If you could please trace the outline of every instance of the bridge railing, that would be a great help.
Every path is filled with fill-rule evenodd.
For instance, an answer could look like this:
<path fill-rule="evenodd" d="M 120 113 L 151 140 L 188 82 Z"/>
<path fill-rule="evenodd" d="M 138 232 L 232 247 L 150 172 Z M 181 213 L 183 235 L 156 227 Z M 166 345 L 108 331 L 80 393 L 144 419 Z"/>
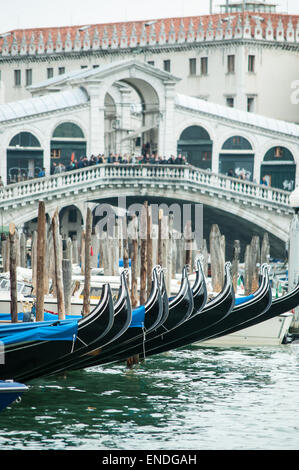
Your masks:
<path fill-rule="evenodd" d="M 256 201 L 269 203 L 280 206 L 289 207 L 289 200 L 290 192 L 219 174 L 188 165 L 184 166 L 171 165 L 129 164 L 104 164 L 95 165 L 72 171 L 46 177 L 35 179 L 6 186 L 0 190 L 0 207 L 17 201 L 21 198 L 37 198 L 65 190 L 70 190 L 83 187 L 88 188 L 91 183 L 99 183 L 104 184 L 118 180 L 118 183 L 130 184 L 139 180 L 150 183 L 169 183 L 173 182 L 191 184 L 199 190 L 212 189 L 228 195 L 241 195 Z"/>

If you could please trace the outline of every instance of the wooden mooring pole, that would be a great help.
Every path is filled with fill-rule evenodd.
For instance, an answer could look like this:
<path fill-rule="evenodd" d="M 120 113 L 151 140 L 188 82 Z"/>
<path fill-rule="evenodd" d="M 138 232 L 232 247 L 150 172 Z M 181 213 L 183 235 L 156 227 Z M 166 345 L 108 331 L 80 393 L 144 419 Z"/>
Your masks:
<path fill-rule="evenodd" d="M 18 316 L 17 293 L 17 277 L 16 254 L 16 229 L 14 224 L 10 222 L 9 229 L 9 261 L 10 283 L 10 297 L 11 295 L 10 307 L 11 323 L 18 323 Z"/>
<path fill-rule="evenodd" d="M 39 201 L 38 210 L 38 220 L 37 239 L 36 262 L 36 321 L 44 321 L 44 292 L 45 288 L 44 284 L 45 272 L 46 240 L 46 222 L 45 205 L 44 201 Z"/>
<path fill-rule="evenodd" d="M 147 232 L 147 216 L 148 204 L 149 203 L 145 202 L 142 209 L 140 217 L 140 228 L 139 232 L 140 238 L 140 292 L 139 301 L 140 305 L 144 305 L 146 303 L 147 291 Z"/>
<path fill-rule="evenodd" d="M 224 238 L 221 234 L 219 228 L 217 224 L 213 224 L 210 233 L 210 249 L 211 269 L 212 287 L 214 292 L 220 292 L 223 286 L 224 278 L 225 251 L 225 242 Z"/>
<path fill-rule="evenodd" d="M 84 259 L 85 257 L 84 276 L 84 286 L 83 309 L 83 316 L 89 315 L 90 309 L 90 288 L 91 274 L 90 259 L 91 243 L 92 221 L 92 213 L 90 208 L 88 208 L 87 211 L 86 225 L 85 236 L 85 254 Z"/>
<path fill-rule="evenodd" d="M 138 251 L 137 224 L 138 224 L 136 215 L 133 216 L 132 225 L 132 243 L 131 266 L 131 300 L 132 308 L 136 308 L 138 304 L 138 296 L 137 273 L 137 265 Z"/>
<path fill-rule="evenodd" d="M 62 259 L 62 245 L 59 232 L 59 223 L 58 210 L 57 208 L 52 219 L 53 248 L 54 248 L 55 273 L 55 280 L 57 300 L 58 312 L 58 318 L 61 320 L 65 319 L 65 308 L 63 286 Z"/>

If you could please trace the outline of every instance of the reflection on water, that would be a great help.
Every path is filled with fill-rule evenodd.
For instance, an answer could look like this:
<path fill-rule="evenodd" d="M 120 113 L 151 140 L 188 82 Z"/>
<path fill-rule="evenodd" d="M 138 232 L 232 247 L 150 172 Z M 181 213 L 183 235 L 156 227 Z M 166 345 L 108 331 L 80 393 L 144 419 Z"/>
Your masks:
<path fill-rule="evenodd" d="M 23 397 L 21 403 L 13 405 L 0 414 L 0 449 L 128 449 L 190 450 L 199 449 L 299 449 L 299 413 L 297 400 L 299 385 L 299 345 L 287 345 L 274 348 L 236 348 L 232 349 L 192 347 L 149 358 L 134 370 L 127 370 L 124 365 L 116 365 L 71 372 L 64 377 L 53 377 L 36 380 L 30 384 L 30 389 Z"/>

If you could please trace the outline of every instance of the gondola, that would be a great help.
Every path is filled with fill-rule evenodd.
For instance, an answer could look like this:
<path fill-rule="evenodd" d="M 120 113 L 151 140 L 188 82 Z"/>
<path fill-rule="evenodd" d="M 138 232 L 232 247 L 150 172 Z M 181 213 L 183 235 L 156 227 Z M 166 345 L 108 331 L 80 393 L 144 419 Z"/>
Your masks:
<path fill-rule="evenodd" d="M 204 276 L 199 258 L 198 257 L 195 261 L 196 278 L 191 289 L 188 280 L 187 267 L 184 267 L 183 272 L 181 286 L 183 292 L 185 288 L 187 294 L 186 299 L 189 303 L 189 308 L 187 308 L 185 316 L 180 319 L 176 314 L 173 314 L 172 310 L 177 303 L 170 303 L 170 313 L 172 316 L 172 323 L 166 322 L 154 331 L 144 337 L 144 341 L 135 348 L 130 348 L 129 353 L 133 355 L 140 354 L 141 350 L 145 353 L 146 344 L 150 341 L 162 335 L 163 336 L 166 332 L 179 327 L 183 323 L 203 309 L 206 303 L 207 297 L 207 290 Z M 118 354 L 109 358 L 115 362 L 124 357 L 124 351 L 119 351 Z M 175 324 L 175 319 L 179 320 Z M 173 302 L 174 298 L 169 300 Z"/>
<path fill-rule="evenodd" d="M 242 323 L 248 319 L 256 317 L 269 309 L 272 299 L 272 293 L 269 281 L 268 271 L 265 264 L 262 269 L 262 280 L 259 287 L 252 297 L 248 301 L 234 306 L 235 298 L 229 312 L 223 318 L 216 322 L 208 324 L 206 321 L 204 327 L 201 321 L 201 313 L 188 321 L 188 326 L 189 332 L 185 331 L 177 331 L 177 336 L 175 339 L 174 335 L 168 334 L 165 339 L 165 344 L 161 343 L 158 347 L 153 348 L 151 344 L 147 345 L 148 349 L 147 356 L 164 352 L 173 349 L 191 344 L 200 341 L 205 340 L 211 336 L 226 329 L 235 322 L 239 325 L 239 329 L 242 329 Z M 212 305 L 213 301 L 207 303 L 207 308 Z"/>
<path fill-rule="evenodd" d="M 163 281 L 164 277 L 160 267 L 158 265 L 153 269 L 151 295 L 150 293 L 149 299 L 144 309 L 144 321 L 143 323 L 142 308 L 136 309 L 133 313 L 133 320 L 128 330 L 119 339 L 117 343 L 113 342 L 107 347 L 102 348 L 95 357 L 81 357 L 79 361 L 76 361 L 71 368 L 76 370 L 96 365 L 107 356 L 112 357 L 116 350 L 130 348 L 134 347 L 134 345 L 142 343 L 146 333 L 151 334 L 162 323 L 168 318 L 168 302 L 167 295 Z M 152 298 L 154 292 L 159 292 L 159 297 L 156 297 L 156 306 L 159 306 L 159 314 L 155 320 L 154 315 L 149 316 L 149 307 L 152 303 Z M 141 313 L 141 318 L 138 319 L 139 313 Z M 136 315 L 136 319 L 134 319 L 134 315 Z"/>
<path fill-rule="evenodd" d="M 295 308 L 299 306 L 299 282 L 296 287 L 291 291 L 285 295 L 274 299 L 273 300 L 270 308 L 256 317 L 250 319 L 242 323 L 242 329 L 250 327 L 268 320 L 270 319 L 288 312 Z M 237 325 L 232 325 L 229 329 L 225 331 L 225 335 L 233 333 L 241 329 L 239 324 L 235 324 Z M 217 335 L 213 336 L 213 338 L 216 337 L 223 336 L 223 334 L 218 333 Z"/>
<path fill-rule="evenodd" d="M 159 325 L 156 329 L 150 332 L 144 331 L 144 335 L 142 341 L 137 341 L 133 344 L 129 344 L 129 348 L 118 348 L 116 353 L 115 353 L 109 357 L 109 362 L 116 362 L 127 354 L 127 360 L 131 357 L 138 355 L 141 348 L 144 352 L 145 345 L 148 341 L 152 340 L 166 331 L 170 331 L 176 328 L 187 320 L 192 314 L 194 305 L 193 296 L 188 277 L 188 267 L 184 266 L 182 273 L 182 278 L 179 293 L 174 298 L 170 299 L 168 316 L 164 322 Z M 167 295 L 164 276 L 162 271 L 162 283 L 165 294 L 165 297 Z M 102 361 L 106 359 L 103 357 Z"/>
<path fill-rule="evenodd" d="M 247 301 L 243 302 L 238 305 L 235 305 L 229 317 L 225 320 L 210 328 L 205 330 L 198 341 L 205 340 L 215 336 L 222 336 L 228 332 L 232 328 L 236 328 L 236 331 L 243 329 L 246 322 L 251 319 L 258 318 L 264 313 L 268 311 L 272 303 L 272 291 L 269 279 L 268 268 L 266 264 L 261 267 L 261 280 L 260 285 L 256 292 L 250 296 Z"/>
<path fill-rule="evenodd" d="M 75 320 L 57 321 L 48 326 L 44 326 L 43 322 L 31 323 L 26 325 L 34 325 L 31 330 L 24 333 L 12 333 L 5 337 L 1 337 L 1 340 L 4 344 L 4 364 L 0 364 L 0 377 L 3 379 L 11 379 L 18 380 L 22 382 L 22 378 L 27 376 L 33 370 L 44 366 L 48 363 L 52 362 L 65 355 L 79 350 L 85 347 L 96 338 L 104 337 L 112 327 L 114 318 L 114 313 L 111 289 L 109 284 L 104 284 L 102 291 L 102 296 L 100 301 L 96 308 L 88 315 L 77 321 Z M 41 323 L 40 328 L 36 328 L 36 323 Z M 13 330 L 13 323 L 10 328 Z M 15 324 L 17 329 L 19 324 Z"/>
<path fill-rule="evenodd" d="M 118 348 L 116 354 L 103 357 L 99 357 L 98 361 L 88 364 L 91 366 L 115 362 L 119 362 L 126 359 L 131 356 L 139 354 L 143 357 L 146 355 L 148 345 L 159 345 L 163 338 L 173 333 L 176 338 L 176 332 L 191 320 L 192 316 L 196 314 L 194 310 L 196 304 L 197 314 L 204 310 L 207 294 L 205 280 L 200 264 L 198 263 L 197 275 L 192 290 L 190 287 L 186 266 L 183 271 L 181 286 L 180 291 L 188 301 L 186 304 L 187 308 L 183 317 L 178 300 L 183 296 L 180 294 L 170 301 L 169 310 L 170 321 L 166 322 L 152 334 L 145 336 L 143 341 L 131 348 L 122 349 Z M 234 298 L 229 269 L 229 262 L 226 266 L 226 279 L 225 286 L 220 294 L 215 301 L 211 301 L 214 307 L 219 309 L 219 313 L 224 316 L 223 309 L 227 310 L 232 307 Z M 217 316 L 213 318 L 216 320 Z"/>
<path fill-rule="evenodd" d="M 41 376 L 48 375 L 54 372 L 58 373 L 66 368 L 68 365 L 73 363 L 88 354 L 94 354 L 103 346 L 117 340 L 128 328 L 131 322 L 132 316 L 132 312 L 127 283 L 127 270 L 125 270 L 121 273 L 120 280 L 120 284 L 117 301 L 114 306 L 114 320 L 111 328 L 106 335 L 102 335 L 93 341 L 90 341 L 88 345 L 72 353 L 67 354 L 56 360 L 30 372 L 26 377 L 22 377 L 22 381 L 29 381 Z"/>
<path fill-rule="evenodd" d="M 153 328 L 159 322 L 162 315 L 162 302 L 157 275 L 154 268 L 151 293 L 146 304 L 141 308 L 131 312 L 131 323 L 127 324 L 128 327 L 118 338 L 117 344 L 120 338 L 125 338 L 127 342 L 133 341 L 135 337 L 142 334 L 143 327 L 139 325 L 139 318 L 141 316 L 149 329 Z M 82 360 L 83 362 L 92 360 L 98 356 L 102 349 L 109 348 L 110 343 L 114 345 L 114 338 L 113 341 L 103 342 L 94 342 L 88 347 L 82 349 L 76 354 L 69 355 L 66 357 L 62 358 L 62 361 L 54 361 L 47 367 L 36 370 L 25 378 L 28 381 L 43 375 L 53 375 L 76 366 Z M 127 286 L 124 277 L 122 277 L 123 283 Z M 133 329 L 129 328 L 132 324 L 136 325 Z M 143 311 L 143 315 L 139 314 Z M 106 347 L 102 346 L 106 343 Z"/>
<path fill-rule="evenodd" d="M 234 305 L 235 297 L 231 277 L 231 263 L 225 263 L 225 275 L 224 286 L 221 292 L 201 309 L 180 325 L 172 330 L 163 332 L 152 340 L 146 341 L 145 346 L 142 351 L 139 352 L 141 358 L 167 350 L 173 349 L 173 344 L 188 335 L 208 327 L 210 325 L 218 322 L 229 315 Z"/>
<path fill-rule="evenodd" d="M 106 363 L 117 362 L 119 357 L 128 359 L 128 358 L 136 355 L 141 350 L 143 350 L 145 342 L 146 342 L 160 334 L 162 334 L 166 331 L 169 331 L 181 324 L 189 318 L 193 310 L 193 297 L 188 278 L 187 266 L 186 265 L 183 269 L 180 289 L 178 293 L 169 303 L 169 307 L 167 317 L 157 325 L 150 331 L 145 327 L 143 330 L 143 335 L 128 343 L 117 344 L 106 354 L 100 354 L 97 360 L 90 361 L 84 364 L 84 367 L 89 367 Z M 162 270 L 160 274 L 161 288 L 165 295 L 165 300 L 167 294 L 163 272 Z M 74 367 L 79 368 L 78 364 Z M 80 368 L 83 366 L 80 363 Z"/>

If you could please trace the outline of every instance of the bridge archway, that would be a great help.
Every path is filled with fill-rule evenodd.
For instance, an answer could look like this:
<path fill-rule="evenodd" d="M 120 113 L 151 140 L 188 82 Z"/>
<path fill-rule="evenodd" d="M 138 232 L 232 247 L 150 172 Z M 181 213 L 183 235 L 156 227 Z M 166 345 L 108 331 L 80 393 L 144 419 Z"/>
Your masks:
<path fill-rule="evenodd" d="M 223 143 L 219 157 L 219 172 L 231 176 L 242 177 L 252 181 L 254 168 L 254 152 L 251 144 L 248 139 L 240 135 L 235 135 L 230 137 Z"/>
<path fill-rule="evenodd" d="M 196 166 L 203 169 L 211 169 L 213 141 L 212 141 L 208 132 L 204 127 L 197 125 L 192 125 L 183 130 L 180 136 L 177 145 L 177 150 L 178 154 L 182 154 L 186 156 L 189 164 Z"/>
<path fill-rule="evenodd" d="M 81 157 L 86 155 L 86 139 L 82 128 L 76 123 L 69 121 L 65 121 L 57 125 L 52 133 L 50 145 L 52 170 L 55 165 L 62 164 L 66 167 L 68 167 L 72 158 L 78 161 Z"/>
<path fill-rule="evenodd" d="M 7 150 L 7 183 L 13 183 L 31 178 L 37 177 L 39 172 L 43 167 L 43 150 L 39 140 L 32 132 L 22 131 L 15 135 L 10 141 Z"/>
<path fill-rule="evenodd" d="M 295 188 L 296 172 L 296 165 L 293 154 L 288 148 L 281 146 L 275 146 L 277 147 L 272 147 L 265 153 L 261 168 L 261 183 L 266 183 L 270 186 L 281 189 L 291 191 Z"/>
<path fill-rule="evenodd" d="M 151 145 L 146 148 L 150 153 L 158 151 L 161 156 L 173 154 L 176 150 L 173 141 L 170 137 L 171 119 L 173 118 L 174 100 L 174 88 L 176 84 L 180 79 L 160 69 L 154 68 L 147 64 L 134 59 L 122 61 L 110 65 L 98 71 L 96 77 L 99 82 L 99 94 L 96 96 L 96 86 L 90 83 L 91 106 L 94 102 L 97 109 L 104 110 L 106 93 L 110 91 L 112 87 L 121 85 L 133 90 L 141 106 L 140 114 L 139 127 L 133 127 L 130 110 L 128 106 L 123 106 L 121 116 L 120 123 L 121 127 L 124 132 L 122 139 L 123 146 L 127 146 L 128 142 L 132 144 L 131 149 L 138 138 L 141 148 L 148 143 Z M 95 138 L 93 144 L 105 149 L 105 143 L 102 137 Z M 104 111 L 100 116 L 100 125 L 104 128 Z M 131 105 L 133 101 L 123 100 Z"/>
<path fill-rule="evenodd" d="M 159 143 L 159 134 L 158 130 L 160 111 L 160 100 L 157 92 L 153 85 L 140 78 L 134 78 L 130 77 L 115 81 L 107 92 L 105 98 L 105 118 L 107 122 L 107 104 L 111 95 L 111 90 L 117 85 L 119 89 L 120 99 L 118 106 L 119 112 L 110 127 L 110 133 L 106 129 L 105 142 L 105 149 L 114 153 L 132 153 L 136 152 L 143 155 L 157 152 Z"/>

